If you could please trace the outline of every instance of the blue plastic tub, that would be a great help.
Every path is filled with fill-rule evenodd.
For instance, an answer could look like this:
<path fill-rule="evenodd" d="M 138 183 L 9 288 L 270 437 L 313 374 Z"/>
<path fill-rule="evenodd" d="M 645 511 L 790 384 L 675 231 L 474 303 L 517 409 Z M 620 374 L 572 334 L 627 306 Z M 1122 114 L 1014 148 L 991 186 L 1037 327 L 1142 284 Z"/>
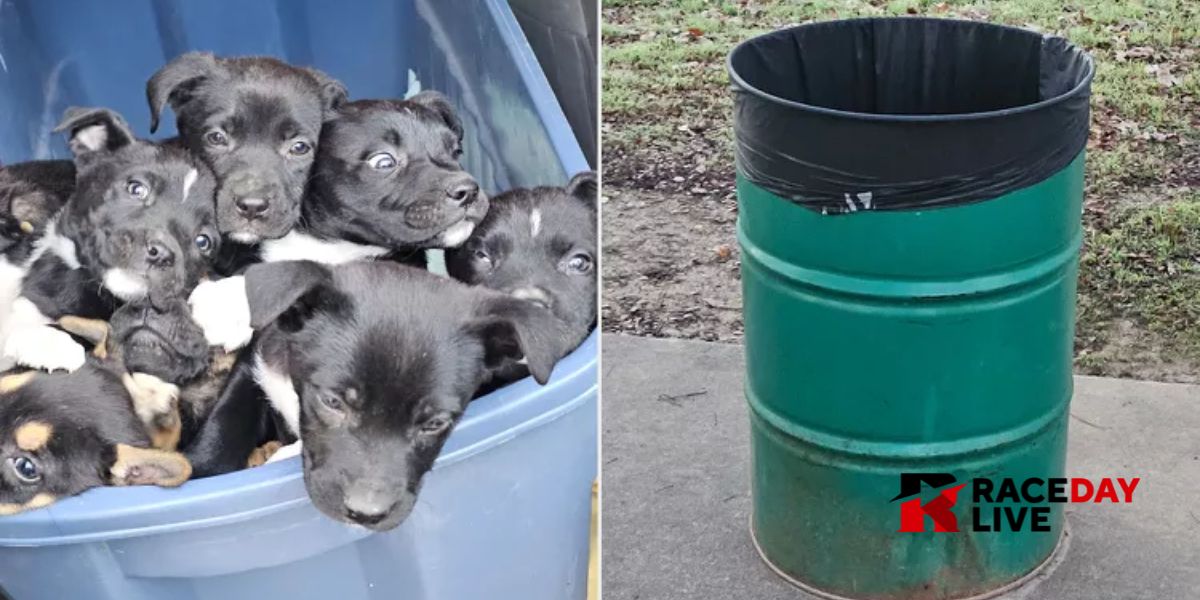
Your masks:
<path fill-rule="evenodd" d="M 591 484 L 596 474 L 597 422 L 596 335 L 558 365 L 548 386 L 524 380 L 472 403 L 427 479 L 415 511 L 401 527 L 383 535 L 329 521 L 307 500 L 298 459 L 189 483 L 174 491 L 154 488 L 97 489 L 38 511 L 0 519 L 0 589 L 14 600 L 142 599 L 485 599 L 560 600 L 585 597 Z M 467 127 L 464 163 L 491 194 L 515 186 L 564 183 L 570 174 L 587 169 L 586 162 L 509 9 L 502 0 L 217 1 L 156 0 L 97 2 L 93 0 L 0 0 L 0 163 L 69 155 L 60 136 L 49 132 L 68 105 L 100 105 L 118 109 L 143 136 L 149 133 L 144 81 L 174 55 L 197 48 L 224 54 L 267 54 L 319 68 L 346 83 L 354 98 L 403 96 L 413 83 L 447 93 L 454 101 Z"/>

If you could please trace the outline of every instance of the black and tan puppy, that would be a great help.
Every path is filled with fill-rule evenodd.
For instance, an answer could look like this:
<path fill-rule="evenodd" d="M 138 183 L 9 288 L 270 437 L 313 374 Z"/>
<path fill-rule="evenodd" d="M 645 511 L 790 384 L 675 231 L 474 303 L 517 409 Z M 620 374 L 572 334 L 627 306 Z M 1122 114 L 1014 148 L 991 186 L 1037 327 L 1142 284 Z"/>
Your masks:
<path fill-rule="evenodd" d="M 66 202 L 74 189 L 75 175 L 75 166 L 70 160 L 47 160 L 19 163 L 0 168 L 0 252 L 5 265 L 18 267 L 26 263 L 47 222 L 57 213 Z"/>
<path fill-rule="evenodd" d="M 43 507 L 58 500 L 98 486 L 153 485 L 178 486 L 188 479 L 192 469 L 182 454 L 153 447 L 152 437 L 139 413 L 154 415 L 161 409 L 163 396 L 140 385 L 139 381 L 104 364 L 102 359 L 95 358 L 73 373 L 23 372 L 0 376 L 0 516 Z"/>
<path fill-rule="evenodd" d="M 563 345 L 573 349 L 581 343 L 594 326 L 597 315 L 597 214 L 598 190 L 595 172 L 577 174 L 565 187 L 542 187 L 512 190 L 494 197 L 488 214 L 461 248 L 447 251 L 446 262 L 449 274 L 460 281 L 493 289 L 547 308 L 565 324 Z M 529 374 L 519 364 L 502 367 L 494 384 L 509 382 Z"/>
<path fill-rule="evenodd" d="M 297 67 L 269 57 L 218 58 L 210 53 L 190 52 L 176 58 L 150 77 L 146 91 L 151 113 L 151 131 L 156 131 L 162 110 L 169 104 L 175 114 L 181 143 L 211 165 L 219 183 L 216 208 L 220 233 L 241 244 L 253 244 L 282 236 L 293 228 L 300 214 L 301 198 L 314 160 L 323 121 L 332 116 L 335 108 L 347 98 L 344 86 L 316 69 Z"/>
<path fill-rule="evenodd" d="M 534 377 L 544 384 L 564 350 L 559 344 L 561 323 L 546 310 L 525 301 L 388 261 L 358 261 L 333 268 L 307 261 L 256 264 L 245 273 L 252 322 L 259 331 L 252 373 L 289 431 L 301 440 L 306 486 L 315 505 L 330 517 L 378 530 L 392 529 L 410 513 L 422 480 L 475 391 L 495 364 L 525 358 Z M 241 444 L 238 456 L 247 457 L 257 440 L 226 439 L 225 449 Z M 205 427 L 237 426 L 214 418 Z"/>
<path fill-rule="evenodd" d="M 48 325 L 63 315 L 107 319 L 121 302 L 144 300 L 159 307 L 188 293 L 208 270 L 219 243 L 213 202 L 215 182 L 207 167 L 180 148 L 137 140 L 121 116 L 104 109 L 70 109 L 58 129 L 69 131 L 76 169 L 75 189 L 65 206 L 52 218 L 29 257 L 20 297 L 12 303 L 4 355 L 22 365 L 38 368 L 72 370 L 83 365 L 85 350 L 62 332 Z"/>

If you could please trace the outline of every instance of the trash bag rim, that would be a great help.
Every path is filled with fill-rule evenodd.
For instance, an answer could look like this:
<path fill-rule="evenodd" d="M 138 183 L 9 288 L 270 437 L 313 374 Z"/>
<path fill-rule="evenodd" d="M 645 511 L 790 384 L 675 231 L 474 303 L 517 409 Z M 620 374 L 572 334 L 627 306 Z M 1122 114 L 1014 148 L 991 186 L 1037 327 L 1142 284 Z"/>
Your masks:
<path fill-rule="evenodd" d="M 1007 25 L 963 19 L 928 17 L 861 17 L 855 18 L 814 21 L 780 29 L 758 35 L 738 43 L 726 57 L 726 67 L 734 85 L 734 91 L 749 93 L 769 102 L 793 109 L 855 120 L 906 123 L 937 123 L 994 119 L 1040 110 L 1066 101 L 1078 95 L 1089 88 L 1095 74 L 1095 63 L 1090 53 L 1063 37 L 1045 34 L 1029 29 Z M 734 57 L 741 51 L 767 37 L 787 32 L 839 23 L 872 22 L 892 22 L 896 21 L 921 21 L 941 23 L 951 23 L 1006 30 L 1039 36 L 1043 39 L 1061 39 L 1069 49 L 1078 50 L 1082 56 L 1085 67 L 1084 75 L 1076 85 L 1062 94 L 1033 103 L 996 110 L 953 114 L 891 114 L 850 111 L 820 106 L 786 99 L 766 92 L 746 82 L 733 66 Z"/>

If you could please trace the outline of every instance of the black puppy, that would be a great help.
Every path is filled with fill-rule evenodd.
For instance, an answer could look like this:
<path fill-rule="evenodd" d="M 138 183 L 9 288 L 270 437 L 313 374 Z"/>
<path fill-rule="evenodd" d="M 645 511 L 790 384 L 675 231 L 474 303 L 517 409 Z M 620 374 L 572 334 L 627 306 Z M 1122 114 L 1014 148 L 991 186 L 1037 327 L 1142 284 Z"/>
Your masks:
<path fill-rule="evenodd" d="M 169 104 L 175 113 L 181 143 L 210 164 L 220 184 L 217 199 L 217 221 L 221 233 L 242 244 L 255 244 L 262 240 L 281 237 L 292 229 L 300 213 L 301 197 L 313 163 L 322 123 L 346 97 L 345 86 L 316 69 L 296 67 L 268 57 L 218 58 L 209 53 L 193 52 L 181 55 L 156 72 L 148 82 L 146 91 L 151 113 L 151 131 L 156 131 L 163 108 Z"/>
<path fill-rule="evenodd" d="M 306 261 L 256 264 L 246 271 L 246 286 L 253 324 L 261 333 L 255 349 L 253 375 L 291 434 L 301 439 L 306 484 L 314 504 L 331 517 L 378 530 L 392 529 L 412 510 L 423 476 L 431 467 L 447 436 L 491 366 L 524 357 L 537 381 L 546 382 L 555 363 L 562 356 L 560 322 L 540 306 L 388 261 L 359 261 L 332 268 Z M 243 462 L 256 441 L 226 438 L 225 449 L 241 444 L 238 454 Z M 239 421 L 223 422 L 215 414 L 205 427 L 237 429 Z"/>
<path fill-rule="evenodd" d="M 181 454 L 153 448 L 150 436 L 136 409 L 137 401 L 130 392 L 140 393 L 137 383 L 94 360 L 70 374 L 31 371 L 0 376 L 0 516 L 39 508 L 94 487 L 109 485 L 144 485 L 177 486 L 187 480 L 191 472 L 190 465 Z"/>
<path fill-rule="evenodd" d="M 422 92 L 407 100 L 365 100 L 343 104 L 323 129 L 312 179 L 303 201 L 303 218 L 293 231 L 279 239 L 264 241 L 259 248 L 263 261 L 310 260 L 333 265 L 389 255 L 406 263 L 424 265 L 424 249 L 456 247 L 463 242 L 488 211 L 488 201 L 473 178 L 459 165 L 463 128 L 447 98 L 436 92 Z M 193 295 L 194 318 L 201 324 L 210 342 L 231 351 L 249 341 L 249 315 L 231 313 L 229 307 L 245 305 L 241 280 L 218 280 L 202 284 Z"/>
<path fill-rule="evenodd" d="M 236 355 L 209 348 L 199 328 L 192 322 L 185 301 L 175 299 L 164 308 L 155 307 L 144 301 L 124 304 L 116 310 L 109 321 L 69 316 L 58 319 L 59 327 L 95 347 L 93 355 L 103 360 L 105 365 L 125 377 L 156 448 L 171 450 L 185 447 L 208 416 L 234 364 Z"/>
<path fill-rule="evenodd" d="M 50 222 L 29 258 L 20 296 L 12 305 L 4 355 L 23 365 L 51 370 L 60 368 L 72 370 L 83 365 L 85 351 L 66 334 L 48 325 L 63 315 L 107 319 L 120 302 L 144 299 L 159 307 L 173 298 L 185 297 L 207 271 L 219 242 L 213 205 L 215 183 L 209 169 L 180 148 L 137 140 L 121 116 L 104 109 L 70 109 L 58 129 L 71 131 L 70 146 L 75 155 L 76 185 L 69 201 Z"/>
<path fill-rule="evenodd" d="M 597 315 L 597 211 L 598 193 L 596 173 L 586 172 L 577 175 L 564 187 L 544 187 L 511 190 L 494 198 L 489 213 L 462 247 L 446 252 L 447 270 L 452 277 L 473 285 L 481 285 L 545 307 L 566 324 L 563 345 L 572 349 L 580 344 L 594 326 Z M 520 365 L 504 366 L 493 384 L 501 384 L 528 375 Z"/>
<path fill-rule="evenodd" d="M 426 90 L 407 100 L 365 100 L 344 104 L 323 128 L 313 178 L 303 202 L 303 219 L 297 229 L 286 238 L 263 244 L 263 260 L 314 260 L 331 265 L 390 252 L 454 247 L 462 243 L 487 212 L 488 202 L 475 180 L 460 165 L 463 126 L 446 97 Z"/>

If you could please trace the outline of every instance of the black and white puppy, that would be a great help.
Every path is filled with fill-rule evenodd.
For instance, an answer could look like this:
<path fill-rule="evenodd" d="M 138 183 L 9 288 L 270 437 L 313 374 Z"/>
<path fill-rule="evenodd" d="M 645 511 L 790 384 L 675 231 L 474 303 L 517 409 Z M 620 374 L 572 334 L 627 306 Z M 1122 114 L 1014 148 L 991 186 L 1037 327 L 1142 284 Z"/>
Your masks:
<path fill-rule="evenodd" d="M 546 383 L 556 362 L 565 353 L 559 344 L 561 323 L 546 310 L 527 302 L 389 261 L 358 261 L 333 268 L 307 261 L 254 264 L 246 272 L 246 288 L 254 326 L 262 332 L 255 348 L 254 374 L 273 408 L 281 414 L 287 427 L 301 440 L 306 486 L 315 505 L 332 518 L 383 531 L 397 526 L 411 511 L 423 478 L 480 383 L 487 378 L 489 368 L 504 361 L 525 358 L 536 381 Z"/>
<path fill-rule="evenodd" d="M 69 109 L 58 129 L 70 132 L 70 146 L 75 155 L 76 186 L 65 206 L 50 221 L 27 261 L 20 296 L 12 304 L 3 354 L 19 364 L 36 368 L 74 370 L 84 364 L 84 348 L 50 323 L 65 315 L 106 320 L 121 302 L 143 300 L 158 306 L 186 295 L 206 273 L 219 242 L 214 211 L 214 180 L 208 168 L 181 148 L 136 139 L 123 118 L 107 109 Z"/>
<path fill-rule="evenodd" d="M 14 301 L 18 297 L 30 258 L 47 224 L 66 202 L 74 188 L 75 170 L 73 163 L 67 159 L 20 163 L 0 168 L 0 342 L 7 337 L 8 314 Z M 8 368 L 12 364 L 0 364 L 0 369 Z"/>
<path fill-rule="evenodd" d="M 597 315 L 597 179 L 594 171 L 577 174 L 565 187 L 542 187 L 512 190 L 494 197 L 488 214 L 461 248 L 448 250 L 446 254 L 447 270 L 452 277 L 470 284 L 484 286 L 545 307 L 566 324 L 562 344 L 573 349 L 583 341 L 594 326 Z M 504 383 L 528 375 L 515 363 L 497 373 L 497 383 Z"/>
<path fill-rule="evenodd" d="M 146 91 L 151 113 L 151 132 L 156 130 L 164 107 L 170 105 L 175 115 L 181 143 L 209 164 L 219 183 L 217 198 L 217 222 L 221 233 L 240 244 L 256 244 L 262 240 L 282 237 L 292 229 L 300 215 L 301 198 L 313 164 L 323 121 L 332 116 L 336 107 L 346 99 L 345 86 L 316 69 L 293 66 L 273 58 L 260 57 L 219 58 L 210 53 L 192 52 L 179 56 L 156 72 L 148 82 Z"/>
<path fill-rule="evenodd" d="M 426 91 L 405 100 L 364 100 L 343 104 L 323 128 L 312 179 L 303 201 L 303 217 L 297 227 L 280 239 L 266 240 L 260 246 L 261 259 L 267 262 L 286 260 L 311 260 L 330 265 L 389 256 L 411 263 L 412 256 L 423 265 L 424 250 L 458 247 L 488 212 L 488 198 L 459 163 L 464 128 L 447 99 L 442 94 Z M 241 280 L 231 278 L 202 283 L 191 299 L 195 316 L 211 343 L 232 350 L 249 342 L 249 315 L 232 315 L 228 309 L 244 291 Z"/>

